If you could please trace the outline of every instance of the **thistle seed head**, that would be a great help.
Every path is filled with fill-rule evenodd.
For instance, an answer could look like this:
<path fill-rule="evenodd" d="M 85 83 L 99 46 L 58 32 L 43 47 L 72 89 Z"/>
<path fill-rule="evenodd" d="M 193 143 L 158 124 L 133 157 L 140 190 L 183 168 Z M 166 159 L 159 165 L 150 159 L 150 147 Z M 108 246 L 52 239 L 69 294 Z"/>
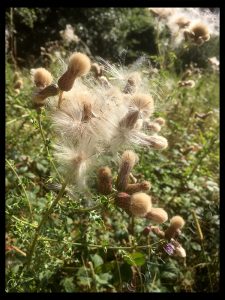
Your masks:
<path fill-rule="evenodd" d="M 127 113 L 122 119 L 119 123 L 119 126 L 123 128 L 133 129 L 134 128 L 139 117 L 139 111 L 131 111 Z"/>
<path fill-rule="evenodd" d="M 183 16 L 181 16 L 177 17 L 174 21 L 174 23 L 178 25 L 180 27 L 178 28 L 183 28 L 187 27 L 190 23 L 191 22 L 187 17 Z"/>
<path fill-rule="evenodd" d="M 136 94 L 132 97 L 131 101 L 131 105 L 135 107 L 142 113 L 144 117 L 150 117 L 151 115 L 154 111 L 154 101 L 151 95 L 143 94 Z"/>
<path fill-rule="evenodd" d="M 111 193 L 112 191 L 112 175 L 111 170 L 110 168 L 106 166 L 107 167 L 101 167 L 98 171 L 98 191 L 102 194 L 107 195 Z"/>
<path fill-rule="evenodd" d="M 161 136 L 155 135 L 154 136 L 150 136 L 145 138 L 148 143 L 148 146 L 151 148 L 158 150 L 162 150 L 167 148 L 168 147 L 168 143 L 167 139 Z"/>
<path fill-rule="evenodd" d="M 72 54 L 69 59 L 68 69 L 75 77 L 79 77 L 85 75 L 90 71 L 91 65 L 91 64 L 90 60 L 87 55 L 84 54 L 79 52 L 76 52 Z"/>
<path fill-rule="evenodd" d="M 128 94 L 134 94 L 136 92 L 137 88 L 137 87 L 140 83 L 141 81 L 141 77 L 139 73 L 138 72 L 134 72 L 133 74 L 132 72 L 128 78 L 126 86 L 124 88 L 123 93 Z"/>
<path fill-rule="evenodd" d="M 22 89 L 23 87 L 23 81 L 21 78 L 17 80 L 14 85 L 14 89 Z"/>
<path fill-rule="evenodd" d="M 129 180 L 129 175 L 136 162 L 138 161 L 138 157 L 137 156 L 134 152 L 130 150 L 127 150 L 122 154 L 120 168 L 118 176 L 116 185 L 118 190 L 123 191 L 121 190 L 125 190 Z"/>
<path fill-rule="evenodd" d="M 103 71 L 101 67 L 96 63 L 93 63 L 91 66 L 91 70 L 93 71 L 96 78 L 100 77 L 101 76 L 102 76 Z"/>
<path fill-rule="evenodd" d="M 143 217 L 151 210 L 152 206 L 151 197 L 148 195 L 144 193 L 140 192 L 141 193 L 136 193 L 131 196 L 130 201 L 130 205 L 129 209 L 133 216 L 142 217 Z"/>
<path fill-rule="evenodd" d="M 148 122 L 146 128 L 147 126 L 147 129 L 153 132 L 159 132 L 161 129 L 161 127 L 159 123 L 155 122 Z"/>
<path fill-rule="evenodd" d="M 151 220 L 155 222 L 155 223 L 159 223 L 160 224 L 166 222 L 168 219 L 168 215 L 166 211 L 164 209 L 160 208 L 153 208 L 147 213 L 146 218 Z"/>
<path fill-rule="evenodd" d="M 34 83 L 38 88 L 42 89 L 46 87 L 52 83 L 53 79 L 53 78 L 50 72 L 44 68 L 38 68 L 36 69 L 32 69 L 31 71 L 32 79 Z"/>
<path fill-rule="evenodd" d="M 170 221 L 170 225 L 165 232 L 165 237 L 170 240 L 170 239 L 176 237 L 174 236 L 179 235 L 180 231 L 180 229 L 184 226 L 185 222 L 183 218 L 180 216 L 174 216 Z"/>
<path fill-rule="evenodd" d="M 58 81 L 58 85 L 61 91 L 68 91 L 72 89 L 74 82 L 76 78 L 87 74 L 89 71 L 91 67 L 90 59 L 84 54 L 77 52 L 73 54 L 72 54 L 69 60 L 67 71 L 60 77 Z"/>
<path fill-rule="evenodd" d="M 33 102 L 36 104 L 41 106 L 44 105 L 44 100 L 49 97 L 54 96 L 55 96 L 59 93 L 59 89 L 57 85 L 55 84 L 51 84 L 37 93 L 34 94 L 33 98 Z"/>
<path fill-rule="evenodd" d="M 129 209 L 130 205 L 130 200 L 131 196 L 126 193 L 122 192 L 121 192 L 117 194 L 115 200 L 115 204 L 124 210 L 127 214 L 131 215 L 131 213 Z"/>
<path fill-rule="evenodd" d="M 147 181 L 144 181 L 140 183 L 127 184 L 127 186 L 125 190 L 125 192 L 129 194 L 133 194 L 137 192 L 145 191 L 149 191 L 151 187 L 151 183 Z"/>
<path fill-rule="evenodd" d="M 159 117 L 153 120 L 155 121 L 152 122 L 157 123 L 161 126 L 164 126 L 165 124 L 165 119 L 161 117 Z"/>
<path fill-rule="evenodd" d="M 180 216 L 175 216 L 171 218 L 170 221 L 170 226 L 176 229 L 180 229 L 183 228 L 184 224 L 185 226 L 185 222 L 184 219 Z"/>

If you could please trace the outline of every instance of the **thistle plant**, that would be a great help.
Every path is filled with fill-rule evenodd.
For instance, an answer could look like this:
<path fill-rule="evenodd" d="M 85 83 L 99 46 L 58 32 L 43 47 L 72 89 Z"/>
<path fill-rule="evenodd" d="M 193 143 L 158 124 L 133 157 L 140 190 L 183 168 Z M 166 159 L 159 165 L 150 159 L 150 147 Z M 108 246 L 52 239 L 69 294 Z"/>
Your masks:
<path fill-rule="evenodd" d="M 57 79 L 53 79 L 53 77 L 47 70 L 40 68 L 32 71 L 32 79 L 36 87 L 33 97 L 34 108 L 45 107 L 53 124 L 54 132 L 54 155 L 59 164 L 58 172 L 63 179 L 59 193 L 44 214 L 36 230 L 28 255 L 28 266 L 30 265 L 42 227 L 55 207 L 62 197 L 65 191 L 71 191 L 70 196 L 76 200 L 76 192 L 88 193 L 92 192 L 93 185 L 99 194 L 108 195 L 109 199 L 113 200 L 115 206 L 128 214 L 132 219 L 141 218 L 154 223 L 161 224 L 168 220 L 168 214 L 163 208 L 153 207 L 152 198 L 148 193 L 151 188 L 151 183 L 145 180 L 140 182 L 131 174 L 139 160 L 135 150 L 141 148 L 152 150 L 165 150 L 168 145 L 167 139 L 160 135 L 161 127 L 165 125 L 165 121 L 162 117 L 153 119 L 155 108 L 155 98 L 149 90 L 149 86 L 139 70 L 122 70 L 102 60 L 101 67 L 96 63 L 92 63 L 86 55 L 81 53 L 73 53 L 70 57 L 66 71 Z M 111 169 L 107 164 L 113 160 L 117 165 L 119 169 Z M 165 236 L 175 237 L 169 228 Z M 94 174 L 95 180 L 94 184 L 91 180 Z M 114 174 L 118 173 L 115 179 Z"/>

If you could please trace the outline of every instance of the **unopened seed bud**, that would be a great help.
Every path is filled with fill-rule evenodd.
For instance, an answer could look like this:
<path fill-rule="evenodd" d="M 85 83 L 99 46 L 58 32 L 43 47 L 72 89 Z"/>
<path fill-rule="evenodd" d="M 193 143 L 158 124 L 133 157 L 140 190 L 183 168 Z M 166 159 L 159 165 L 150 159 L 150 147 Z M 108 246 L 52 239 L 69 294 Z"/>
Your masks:
<path fill-rule="evenodd" d="M 111 193 L 112 191 L 112 175 L 111 170 L 110 168 L 106 166 L 107 167 L 101 167 L 98 172 L 98 191 L 102 194 L 107 195 Z"/>
<path fill-rule="evenodd" d="M 151 231 L 151 226 L 148 226 L 144 228 L 142 232 L 143 235 L 148 236 Z"/>
<path fill-rule="evenodd" d="M 138 160 L 138 157 L 133 151 L 129 150 L 125 150 L 121 158 L 120 168 L 116 184 L 118 190 L 120 191 L 125 190 L 129 180 L 129 175 L 135 164 Z"/>
<path fill-rule="evenodd" d="M 124 210 L 127 214 L 131 215 L 131 213 L 129 209 L 130 206 L 130 202 L 131 196 L 126 193 L 122 192 L 121 192 L 117 194 L 115 200 L 115 204 Z"/>

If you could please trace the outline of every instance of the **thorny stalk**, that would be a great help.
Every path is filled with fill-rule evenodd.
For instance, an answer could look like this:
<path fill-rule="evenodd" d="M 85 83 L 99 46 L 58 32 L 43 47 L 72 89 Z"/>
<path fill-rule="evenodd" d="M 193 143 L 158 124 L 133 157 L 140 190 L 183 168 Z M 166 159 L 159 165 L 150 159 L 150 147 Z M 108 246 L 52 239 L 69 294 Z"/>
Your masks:
<path fill-rule="evenodd" d="M 33 221 L 33 217 L 32 206 L 28 196 L 24 185 L 16 170 L 12 164 L 11 164 L 9 160 L 6 159 L 6 162 L 13 172 L 17 178 L 19 182 L 19 186 L 21 186 L 21 188 L 24 194 L 25 198 L 27 201 L 30 213 L 30 217 L 31 221 Z"/>
<path fill-rule="evenodd" d="M 53 209 L 57 204 L 62 197 L 68 183 L 68 177 L 63 184 L 61 189 L 59 193 L 48 209 L 47 209 L 40 222 L 37 228 L 32 242 L 30 248 L 27 258 L 27 266 L 29 269 L 30 264 L 32 260 L 32 257 L 34 253 L 35 249 L 42 227 L 47 220 Z"/>

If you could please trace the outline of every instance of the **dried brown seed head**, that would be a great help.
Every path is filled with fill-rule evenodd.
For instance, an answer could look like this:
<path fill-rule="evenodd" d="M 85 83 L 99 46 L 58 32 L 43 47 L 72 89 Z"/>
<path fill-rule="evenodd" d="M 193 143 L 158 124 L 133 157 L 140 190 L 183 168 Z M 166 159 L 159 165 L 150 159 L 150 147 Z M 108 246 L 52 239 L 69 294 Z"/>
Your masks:
<path fill-rule="evenodd" d="M 23 81 L 21 78 L 17 80 L 14 85 L 14 89 L 22 89 L 23 87 Z"/>
<path fill-rule="evenodd" d="M 149 136 L 144 139 L 148 142 L 148 146 L 151 148 L 158 150 L 162 150 L 167 148 L 168 147 L 168 143 L 167 139 L 161 136 L 155 135 L 153 136 Z"/>
<path fill-rule="evenodd" d="M 155 119 L 154 118 L 154 122 L 159 124 L 160 126 L 164 126 L 166 122 L 164 118 L 160 117 L 159 117 Z"/>
<path fill-rule="evenodd" d="M 101 167 L 98 171 L 98 191 L 102 194 L 107 195 L 111 193 L 112 191 L 112 176 L 111 169 L 109 167 L 105 166 L 106 167 Z"/>
<path fill-rule="evenodd" d="M 155 122 L 149 122 L 146 124 L 146 128 L 151 131 L 154 132 L 159 132 L 161 129 L 161 127 L 159 123 Z"/>
<path fill-rule="evenodd" d="M 143 217 L 151 210 L 152 206 L 151 197 L 148 195 L 144 193 L 136 193 L 131 196 L 130 205 L 129 209 L 133 216 L 142 217 Z"/>
<path fill-rule="evenodd" d="M 141 77 L 139 73 L 138 72 L 134 72 L 133 74 L 132 72 L 128 78 L 126 85 L 124 88 L 123 93 L 128 94 L 132 94 L 136 92 L 137 88 L 137 87 L 140 83 L 141 81 Z"/>
<path fill-rule="evenodd" d="M 50 72 L 44 68 L 38 68 L 36 69 L 32 69 L 31 72 L 34 84 L 39 88 L 44 88 L 51 84 L 53 80 L 53 78 Z"/>
<path fill-rule="evenodd" d="M 154 111 L 154 101 L 151 95 L 143 94 L 136 94 L 132 97 L 131 104 L 131 105 L 136 107 L 136 108 L 142 112 L 145 117 L 149 117 Z"/>
<path fill-rule="evenodd" d="M 134 152 L 130 150 L 126 150 L 122 155 L 121 159 L 120 168 L 118 176 L 116 185 L 118 190 L 120 191 L 125 190 L 129 180 L 129 175 L 136 162 L 138 161 L 138 157 Z"/>
<path fill-rule="evenodd" d="M 66 72 L 60 77 L 58 81 L 58 85 L 61 91 L 68 91 L 72 89 L 74 82 L 76 78 L 87 74 L 89 71 L 91 67 L 90 59 L 84 54 L 80 53 L 81 52 L 77 52 L 73 54 L 72 54 L 69 60 L 68 68 Z"/>
<path fill-rule="evenodd" d="M 168 219 L 168 215 L 166 211 L 164 209 L 160 208 L 153 208 L 147 213 L 146 218 L 151 220 L 155 222 L 155 223 L 159 223 L 160 224 L 166 222 Z"/>
<path fill-rule="evenodd" d="M 146 181 L 144 181 L 140 183 L 127 184 L 127 186 L 125 190 L 128 194 L 133 194 L 137 192 L 144 191 L 149 191 L 151 187 L 151 186 L 150 182 Z"/>
<path fill-rule="evenodd" d="M 126 193 L 122 192 L 121 192 L 117 194 L 115 200 L 115 204 L 124 210 L 127 214 L 131 215 L 131 213 L 129 209 L 130 207 L 130 200 L 131 196 Z"/>

